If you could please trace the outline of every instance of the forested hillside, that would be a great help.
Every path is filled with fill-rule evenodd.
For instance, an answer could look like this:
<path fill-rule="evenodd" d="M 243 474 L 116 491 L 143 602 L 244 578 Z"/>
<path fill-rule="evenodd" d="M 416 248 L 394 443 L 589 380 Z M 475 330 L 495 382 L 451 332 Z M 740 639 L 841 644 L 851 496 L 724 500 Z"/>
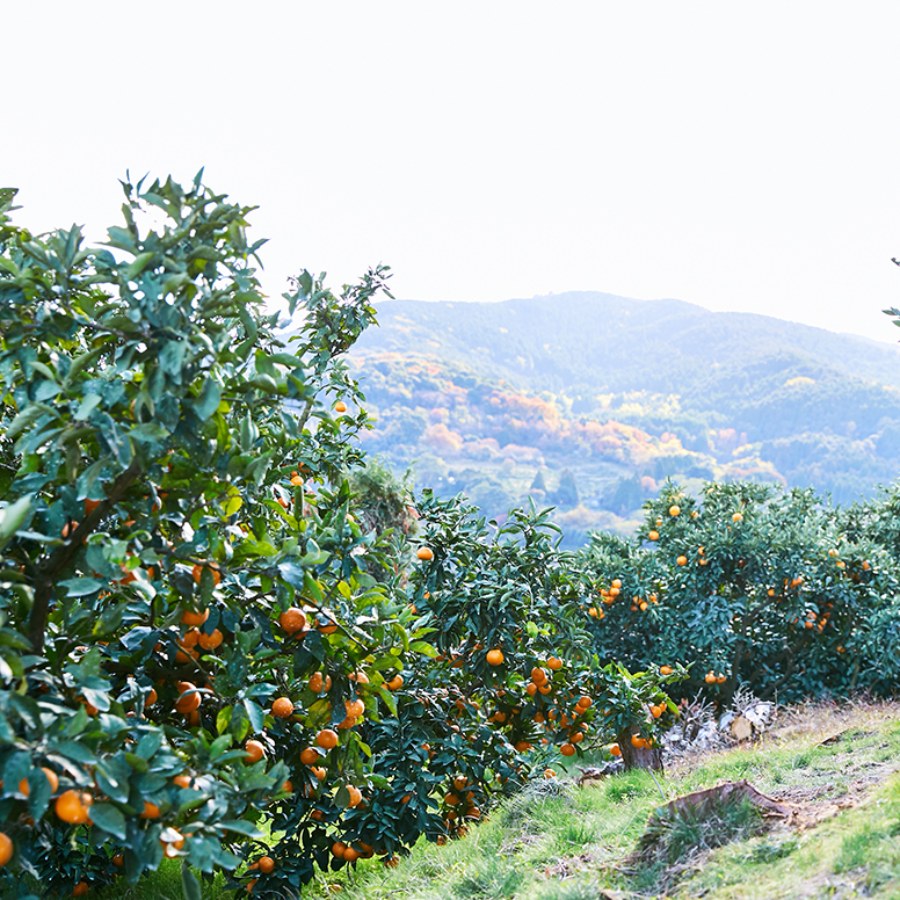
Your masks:
<path fill-rule="evenodd" d="M 887 342 L 895 336 L 886 318 L 884 344 L 756 315 L 712 312 L 678 300 L 636 301 L 600 293 L 572 293 L 498 303 L 430 303 L 397 300 L 380 307 L 380 327 L 366 333 L 352 358 L 377 423 L 366 444 L 399 472 L 412 465 L 415 480 L 448 495 L 464 490 L 492 517 L 531 494 L 539 504 L 555 504 L 569 544 L 578 544 L 591 528 L 627 529 L 634 523 L 639 506 L 670 475 L 680 480 L 749 478 L 817 489 L 843 504 L 868 495 L 896 477 L 900 448 L 900 350 Z"/>

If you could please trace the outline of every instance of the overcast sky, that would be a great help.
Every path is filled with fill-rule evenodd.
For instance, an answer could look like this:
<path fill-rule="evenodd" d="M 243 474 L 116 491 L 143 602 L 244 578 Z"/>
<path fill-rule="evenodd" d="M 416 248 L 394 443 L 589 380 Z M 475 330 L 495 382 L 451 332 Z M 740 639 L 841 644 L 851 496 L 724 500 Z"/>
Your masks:
<path fill-rule="evenodd" d="M 267 236 L 265 284 L 275 294 L 298 269 L 326 270 L 336 286 L 380 261 L 392 265 L 397 296 L 427 300 L 496 300 L 571 290 L 599 290 L 639 298 L 675 297 L 714 309 L 758 312 L 893 342 L 900 333 L 879 310 L 900 303 L 900 271 L 889 260 L 900 253 L 900 52 L 900 4 L 805 2 L 492 2 L 187 2 L 119 2 L 3 4 L 2 23 L 3 114 L 0 118 L 0 185 L 20 187 L 18 221 L 40 230 L 79 221 L 97 235 L 117 218 L 124 172 L 189 178 L 203 165 L 210 186 L 260 208 L 253 219 L 257 236 Z"/>

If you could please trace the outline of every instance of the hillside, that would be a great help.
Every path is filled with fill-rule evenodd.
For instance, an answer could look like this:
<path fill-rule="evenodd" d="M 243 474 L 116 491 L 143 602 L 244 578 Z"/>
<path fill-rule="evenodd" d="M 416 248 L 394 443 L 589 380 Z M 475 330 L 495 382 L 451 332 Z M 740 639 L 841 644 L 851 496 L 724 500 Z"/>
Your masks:
<path fill-rule="evenodd" d="M 493 517 L 530 495 L 540 504 L 556 504 L 569 544 L 578 544 L 589 528 L 629 529 L 642 502 L 664 479 L 755 478 L 796 486 L 811 486 L 844 504 L 873 493 L 878 484 L 894 480 L 900 455 L 900 347 L 761 316 L 712 312 L 678 300 L 638 301 L 598 293 L 574 293 L 496 303 L 387 302 L 379 312 L 380 327 L 367 332 L 351 357 L 377 423 L 367 447 L 401 471 L 412 465 L 415 479 L 449 495 L 463 489 Z"/>
<path fill-rule="evenodd" d="M 710 753 L 692 752 L 655 779 L 646 771 L 616 774 L 576 787 L 577 767 L 544 785 L 533 785 L 461 840 L 442 846 L 422 842 L 393 870 L 371 863 L 361 864 L 355 874 L 321 878 L 314 895 L 327 896 L 337 890 L 349 900 L 372 900 L 390 896 L 416 898 L 509 898 L 513 900 L 574 900 L 651 897 L 769 900 L 805 897 L 897 897 L 900 889 L 900 853 L 896 839 L 900 797 L 898 705 L 868 707 L 860 704 L 837 707 L 822 705 L 784 710 L 773 731 L 751 745 Z M 743 779 L 779 803 L 790 816 L 759 817 L 746 807 L 713 806 L 663 819 L 664 826 L 651 832 L 647 822 L 661 804 L 692 792 Z"/>

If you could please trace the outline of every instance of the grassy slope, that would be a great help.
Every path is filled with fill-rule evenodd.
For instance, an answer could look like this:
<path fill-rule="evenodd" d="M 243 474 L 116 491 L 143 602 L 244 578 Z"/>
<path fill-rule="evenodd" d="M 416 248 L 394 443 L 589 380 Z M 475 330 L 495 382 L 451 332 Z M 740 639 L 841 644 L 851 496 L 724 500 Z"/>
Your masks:
<path fill-rule="evenodd" d="M 441 847 L 421 841 L 396 870 L 385 870 L 376 860 L 360 863 L 357 871 L 323 875 L 303 895 L 325 897 L 337 891 L 348 900 L 382 900 L 387 897 L 444 900 L 467 898 L 534 900 L 593 900 L 609 889 L 612 896 L 742 898 L 853 897 L 857 896 L 900 897 L 900 703 L 879 706 L 807 707 L 783 715 L 776 729 L 751 748 L 724 751 L 681 762 L 656 780 L 644 772 L 625 773 L 578 789 L 568 777 L 561 778 L 561 792 L 554 796 L 550 785 L 537 785 L 538 792 L 517 797 L 463 839 Z M 665 800 L 727 781 L 742 779 L 796 809 L 795 822 L 777 824 L 763 834 L 746 834 L 713 850 L 701 846 L 680 857 L 677 867 L 628 863 L 652 812 Z M 134 888 L 114 887 L 95 896 L 125 900 L 178 900 L 181 896 L 179 866 L 173 862 Z M 204 888 L 204 898 L 226 898 L 222 884 Z M 692 837 L 715 842 L 715 834 L 701 831 Z M 839 733 L 840 740 L 822 747 L 822 741 Z"/>
<path fill-rule="evenodd" d="M 629 773 L 581 789 L 570 785 L 560 796 L 522 795 L 464 839 L 444 847 L 422 844 L 393 872 L 368 863 L 343 882 L 342 896 L 356 900 L 377 900 L 389 896 L 418 898 L 521 898 L 525 900 L 596 898 L 600 888 L 653 896 L 741 898 L 815 897 L 824 895 L 900 897 L 900 704 L 886 706 L 837 710 L 815 706 L 796 714 L 754 747 L 718 753 L 675 767 L 656 784 L 648 773 Z M 785 801 L 797 810 L 796 821 L 707 850 L 702 846 L 681 857 L 675 869 L 627 863 L 653 810 L 662 802 L 660 788 L 668 799 L 729 780 L 744 779 L 765 793 Z M 341 878 L 323 878 L 313 892 L 325 896 Z M 843 731 L 839 741 L 821 747 L 821 740 Z"/>

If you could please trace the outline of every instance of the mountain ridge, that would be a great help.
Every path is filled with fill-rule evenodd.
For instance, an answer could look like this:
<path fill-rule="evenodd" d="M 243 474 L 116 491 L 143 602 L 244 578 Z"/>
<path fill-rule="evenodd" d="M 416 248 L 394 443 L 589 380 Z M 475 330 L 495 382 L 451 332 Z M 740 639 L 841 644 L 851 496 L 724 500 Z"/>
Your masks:
<path fill-rule="evenodd" d="M 572 534 L 590 527 L 626 528 L 662 479 L 752 478 L 817 489 L 844 503 L 872 494 L 878 484 L 896 479 L 900 454 L 900 346 L 752 313 L 714 312 L 682 300 L 637 300 L 595 292 L 574 292 L 496 302 L 390 300 L 379 308 L 380 327 L 366 331 L 350 356 L 377 422 L 368 446 L 397 470 L 414 464 L 417 480 L 447 494 L 463 489 L 494 516 L 530 496 L 557 504 Z"/>

